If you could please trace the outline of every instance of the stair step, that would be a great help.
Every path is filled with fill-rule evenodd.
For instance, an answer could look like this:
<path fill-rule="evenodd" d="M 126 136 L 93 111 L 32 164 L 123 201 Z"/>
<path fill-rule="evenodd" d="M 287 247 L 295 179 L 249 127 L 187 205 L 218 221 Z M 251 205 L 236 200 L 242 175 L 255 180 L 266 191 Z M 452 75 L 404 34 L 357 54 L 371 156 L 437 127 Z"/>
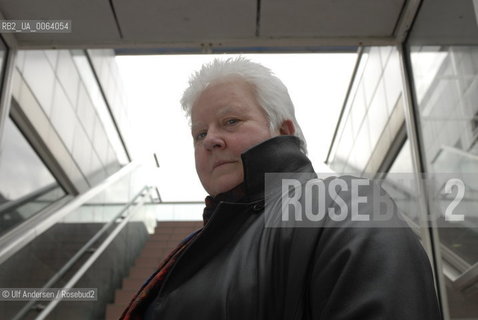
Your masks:
<path fill-rule="evenodd" d="M 147 278 L 142 279 L 134 278 L 124 278 L 122 282 L 122 289 L 129 290 L 139 290 L 139 289 L 144 283 Z"/>
<path fill-rule="evenodd" d="M 203 222 L 201 221 L 159 221 L 161 222 L 157 222 L 157 224 L 156 229 L 161 228 L 171 228 L 176 227 L 183 228 L 181 227 L 188 228 L 198 228 L 203 226 Z"/>
<path fill-rule="evenodd" d="M 146 268 L 147 267 L 151 267 L 153 268 L 158 267 L 162 260 L 160 258 L 156 257 L 140 257 L 135 260 L 134 267 L 142 267 Z"/>
<path fill-rule="evenodd" d="M 174 231 L 174 230 L 166 232 L 154 233 L 150 238 L 151 240 L 160 241 L 179 241 L 185 238 L 190 234 L 199 229 L 190 229 L 186 232 L 178 231 L 179 232 Z"/>
<path fill-rule="evenodd" d="M 115 291 L 115 303 L 107 306 L 106 313 L 106 320 L 117 320 L 140 288 L 144 283 L 153 273 L 158 267 L 165 257 L 188 235 L 203 226 L 203 221 L 164 221 L 158 222 L 154 233 L 147 241 L 141 252 L 135 261 L 134 266 L 130 267 L 129 275 L 122 281 L 123 287 Z"/>
<path fill-rule="evenodd" d="M 137 291 L 119 291 L 115 296 L 115 305 L 117 304 L 125 307 L 126 308 L 132 299 L 135 295 Z"/>
<path fill-rule="evenodd" d="M 151 246 L 156 246 L 159 248 L 173 248 L 177 246 L 180 242 L 180 240 L 173 239 L 171 240 L 158 240 L 152 237 L 153 238 L 148 239 L 147 244 L 152 242 Z M 181 240 L 183 239 L 185 238 L 181 238 Z"/>
<path fill-rule="evenodd" d="M 128 278 L 137 279 L 141 279 L 146 280 L 156 269 L 156 267 L 145 267 L 137 266 L 132 268 L 131 268 Z"/>
<path fill-rule="evenodd" d="M 174 247 L 178 242 L 167 240 L 156 240 L 151 238 L 149 239 L 148 239 L 144 246 L 144 248 L 154 248 L 159 249 L 167 247 Z"/>
<path fill-rule="evenodd" d="M 158 241 L 148 241 L 143 248 L 141 252 L 141 255 L 144 251 L 153 252 L 158 252 L 168 250 L 172 250 L 177 244 L 173 246 L 174 245 L 167 244 L 167 245 Z"/>
<path fill-rule="evenodd" d="M 115 305 L 117 301 L 118 303 L 119 304 L 123 305 L 126 307 L 132 299 L 136 294 L 138 292 L 139 288 L 135 289 L 117 289 L 115 292 Z"/>
<path fill-rule="evenodd" d="M 137 259 L 142 258 L 154 257 L 158 259 L 160 259 L 170 253 L 174 248 L 163 248 L 145 247 L 137 258 Z"/>
<path fill-rule="evenodd" d="M 121 315 L 127 306 L 127 305 L 114 304 L 112 305 L 107 305 L 106 311 L 106 315 L 105 319 L 108 320 L 118 320 Z"/>

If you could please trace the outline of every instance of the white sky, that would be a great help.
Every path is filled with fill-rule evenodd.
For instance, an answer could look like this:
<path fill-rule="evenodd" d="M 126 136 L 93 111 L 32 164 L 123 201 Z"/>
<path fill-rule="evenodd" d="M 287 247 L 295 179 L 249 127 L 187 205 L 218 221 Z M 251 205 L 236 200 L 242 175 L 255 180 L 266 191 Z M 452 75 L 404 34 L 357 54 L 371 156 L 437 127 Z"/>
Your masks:
<path fill-rule="evenodd" d="M 233 55 L 163 55 L 159 56 L 116 56 L 117 62 L 119 66 L 130 107 L 129 113 L 136 143 L 132 151 L 134 159 L 145 158 L 149 164 L 154 165 L 153 152 L 159 157 L 160 168 L 153 170 L 151 177 L 158 186 L 163 201 L 203 201 L 206 194 L 201 185 L 195 171 L 192 140 L 188 124 L 179 102 L 183 92 L 187 86 L 189 76 L 203 64 L 217 57 L 229 57 Z M 269 67 L 286 85 L 296 108 L 296 117 L 303 131 L 308 144 L 309 157 L 314 165 L 316 172 L 328 172 L 323 163 L 327 154 L 356 59 L 356 54 L 243 54 L 241 55 Z"/>

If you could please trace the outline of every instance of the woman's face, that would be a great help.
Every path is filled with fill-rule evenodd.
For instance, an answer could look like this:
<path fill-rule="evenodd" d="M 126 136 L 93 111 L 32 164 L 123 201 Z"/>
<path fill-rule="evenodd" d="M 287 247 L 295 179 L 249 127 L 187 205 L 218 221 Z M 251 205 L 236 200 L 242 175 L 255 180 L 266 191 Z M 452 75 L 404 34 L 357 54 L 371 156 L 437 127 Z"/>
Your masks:
<path fill-rule="evenodd" d="M 230 81 L 213 84 L 204 91 L 193 104 L 191 112 L 191 129 L 194 142 L 196 171 L 205 190 L 212 196 L 232 189 L 244 180 L 243 169 L 241 154 L 251 147 L 270 138 L 279 134 L 270 130 L 266 116 L 256 100 L 253 89 L 248 83 L 241 79 L 231 79 Z"/>

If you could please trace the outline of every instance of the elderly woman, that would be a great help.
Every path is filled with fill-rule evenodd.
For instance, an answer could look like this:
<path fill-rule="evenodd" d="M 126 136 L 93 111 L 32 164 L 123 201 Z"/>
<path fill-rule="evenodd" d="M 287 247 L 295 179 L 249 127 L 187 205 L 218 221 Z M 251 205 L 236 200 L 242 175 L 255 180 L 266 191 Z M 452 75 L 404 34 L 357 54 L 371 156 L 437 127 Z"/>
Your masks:
<path fill-rule="evenodd" d="M 306 143 L 294 115 L 294 108 L 284 84 L 266 68 L 243 58 L 221 61 L 217 60 L 205 66 L 193 76 L 182 100 L 183 107 L 190 118 L 197 173 L 204 188 L 208 194 L 204 211 L 204 227 L 186 238 L 164 261 L 139 292 L 123 315 L 121 319 L 287 319 L 404 319 L 409 320 L 440 319 L 429 262 L 416 237 L 396 216 L 391 217 L 396 228 L 383 228 L 377 225 L 362 229 L 349 219 L 337 222 L 325 220 L 304 228 L 266 224 L 281 218 L 281 206 L 276 202 L 265 202 L 266 193 L 274 199 L 280 199 L 281 189 L 265 189 L 265 174 L 270 172 L 281 173 L 299 177 L 300 183 L 305 184 L 304 177 L 314 176 L 314 170 L 306 155 Z"/>

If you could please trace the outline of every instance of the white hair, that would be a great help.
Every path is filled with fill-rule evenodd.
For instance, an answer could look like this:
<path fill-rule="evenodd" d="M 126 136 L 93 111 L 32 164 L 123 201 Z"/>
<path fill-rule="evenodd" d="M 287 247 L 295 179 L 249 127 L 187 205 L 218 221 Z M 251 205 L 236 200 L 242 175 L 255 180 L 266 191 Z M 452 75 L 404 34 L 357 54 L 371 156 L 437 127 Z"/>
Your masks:
<path fill-rule="evenodd" d="M 189 86 L 184 92 L 181 101 L 181 105 L 187 116 L 190 120 L 192 106 L 201 93 L 212 83 L 216 84 L 221 82 L 230 80 L 231 77 L 238 77 L 244 80 L 254 88 L 257 101 L 264 111 L 269 122 L 270 129 L 274 131 L 279 129 L 285 120 L 291 120 L 295 127 L 295 131 L 294 135 L 298 137 L 300 141 L 300 148 L 305 155 L 307 152 L 306 142 L 301 129 L 295 117 L 294 106 L 290 97 L 287 89 L 280 79 L 268 68 L 260 64 L 251 61 L 243 57 L 225 59 L 223 60 L 216 59 L 210 63 L 204 64 L 200 70 L 195 72 L 189 80 Z"/>

